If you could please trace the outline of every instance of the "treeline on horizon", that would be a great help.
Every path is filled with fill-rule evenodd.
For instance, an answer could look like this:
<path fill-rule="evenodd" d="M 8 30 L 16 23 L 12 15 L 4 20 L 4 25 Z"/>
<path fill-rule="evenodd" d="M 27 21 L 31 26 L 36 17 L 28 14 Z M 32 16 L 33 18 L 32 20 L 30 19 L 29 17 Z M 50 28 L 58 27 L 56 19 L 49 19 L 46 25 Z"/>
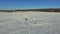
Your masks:
<path fill-rule="evenodd" d="M 19 12 L 17 11 L 21 12 L 19 11 L 23 12 L 28 11 L 32 11 L 43 12 L 60 12 L 60 8 L 50 8 L 48 9 L 31 9 L 19 10 L 0 10 L 0 12 Z"/>

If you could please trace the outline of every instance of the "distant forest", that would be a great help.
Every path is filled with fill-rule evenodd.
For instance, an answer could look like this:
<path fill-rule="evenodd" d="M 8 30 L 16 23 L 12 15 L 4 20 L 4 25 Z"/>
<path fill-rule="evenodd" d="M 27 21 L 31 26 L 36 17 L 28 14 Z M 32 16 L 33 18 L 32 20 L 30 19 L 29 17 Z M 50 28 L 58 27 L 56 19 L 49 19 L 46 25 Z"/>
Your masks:
<path fill-rule="evenodd" d="M 32 9 L 20 10 L 0 10 L 0 12 L 16 12 L 20 11 L 23 12 L 28 11 L 32 11 L 43 12 L 60 12 L 60 8 L 50 8 L 48 9 Z"/>

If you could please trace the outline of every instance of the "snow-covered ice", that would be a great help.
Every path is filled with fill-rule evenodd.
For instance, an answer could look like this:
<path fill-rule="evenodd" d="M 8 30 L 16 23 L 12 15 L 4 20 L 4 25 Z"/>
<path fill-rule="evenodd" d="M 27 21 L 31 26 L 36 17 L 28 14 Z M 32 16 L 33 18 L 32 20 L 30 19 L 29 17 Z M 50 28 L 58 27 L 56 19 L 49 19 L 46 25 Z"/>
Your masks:
<path fill-rule="evenodd" d="M 0 12 L 0 34 L 60 34 L 60 13 L 46 12 Z M 25 20 L 26 19 L 28 20 Z"/>

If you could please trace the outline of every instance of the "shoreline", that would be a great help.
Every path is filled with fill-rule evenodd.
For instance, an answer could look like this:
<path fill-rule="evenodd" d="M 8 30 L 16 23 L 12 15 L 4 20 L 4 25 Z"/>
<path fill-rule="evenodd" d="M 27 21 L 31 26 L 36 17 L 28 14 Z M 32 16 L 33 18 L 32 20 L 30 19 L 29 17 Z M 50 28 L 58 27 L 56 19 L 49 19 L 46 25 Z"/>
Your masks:
<path fill-rule="evenodd" d="M 51 8 L 47 9 L 29 9 L 17 10 L 19 9 L 15 10 L 0 10 L 0 12 L 29 12 L 27 11 L 32 12 L 30 11 L 37 12 L 60 12 L 60 8 Z"/>

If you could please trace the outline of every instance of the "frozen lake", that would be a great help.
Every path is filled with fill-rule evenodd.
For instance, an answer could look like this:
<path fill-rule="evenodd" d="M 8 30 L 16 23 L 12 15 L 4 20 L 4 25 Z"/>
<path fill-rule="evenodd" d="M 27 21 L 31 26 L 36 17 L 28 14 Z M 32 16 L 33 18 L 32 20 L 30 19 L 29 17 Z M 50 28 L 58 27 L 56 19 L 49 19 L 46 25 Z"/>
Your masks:
<path fill-rule="evenodd" d="M 46 12 L 9 12 L 11 13 L 5 12 L 0 12 L 0 34 L 60 34 L 60 13 L 56 13 Z"/>

